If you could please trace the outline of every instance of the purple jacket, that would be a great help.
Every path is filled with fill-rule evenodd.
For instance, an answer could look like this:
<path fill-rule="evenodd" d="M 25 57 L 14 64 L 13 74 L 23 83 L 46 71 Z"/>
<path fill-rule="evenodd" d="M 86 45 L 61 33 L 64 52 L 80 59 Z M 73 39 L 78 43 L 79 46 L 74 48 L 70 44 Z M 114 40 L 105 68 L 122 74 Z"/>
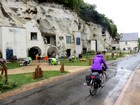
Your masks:
<path fill-rule="evenodd" d="M 91 67 L 91 70 L 102 70 L 102 63 L 105 67 L 106 69 L 107 67 L 107 66 L 103 57 L 101 54 L 99 54 L 95 56 L 93 60 L 93 63 Z"/>

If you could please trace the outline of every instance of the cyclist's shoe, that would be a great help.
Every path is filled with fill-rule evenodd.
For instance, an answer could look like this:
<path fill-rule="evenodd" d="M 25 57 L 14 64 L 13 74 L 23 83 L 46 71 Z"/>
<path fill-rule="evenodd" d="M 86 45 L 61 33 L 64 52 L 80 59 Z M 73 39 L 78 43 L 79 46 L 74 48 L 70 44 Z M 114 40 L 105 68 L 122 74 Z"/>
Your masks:
<path fill-rule="evenodd" d="M 88 84 L 86 83 L 82 84 L 85 86 Z"/>
<path fill-rule="evenodd" d="M 90 86 L 90 82 L 88 81 L 86 82 L 87 86 Z"/>
<path fill-rule="evenodd" d="M 90 86 L 90 83 L 87 82 L 87 86 Z"/>

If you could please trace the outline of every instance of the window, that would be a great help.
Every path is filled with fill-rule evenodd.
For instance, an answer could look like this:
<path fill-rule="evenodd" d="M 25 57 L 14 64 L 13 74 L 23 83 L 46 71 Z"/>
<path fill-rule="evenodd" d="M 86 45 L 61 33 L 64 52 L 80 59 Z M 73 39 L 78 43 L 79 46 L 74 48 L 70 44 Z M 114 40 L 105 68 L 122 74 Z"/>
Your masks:
<path fill-rule="evenodd" d="M 71 36 L 66 36 L 66 44 L 71 44 Z"/>
<path fill-rule="evenodd" d="M 123 50 L 126 50 L 124 47 Z"/>
<path fill-rule="evenodd" d="M 37 40 L 37 33 L 35 32 L 31 32 L 31 40 Z"/>
<path fill-rule="evenodd" d="M 112 47 L 112 50 L 116 50 L 116 47 Z"/>
<path fill-rule="evenodd" d="M 63 40 L 63 36 L 59 36 L 59 39 L 62 40 Z"/>
<path fill-rule="evenodd" d="M 50 44 L 50 37 L 46 37 L 45 35 L 44 40 L 45 45 L 46 44 Z"/>
<path fill-rule="evenodd" d="M 131 50 L 131 47 L 126 48 L 129 50 Z"/>
<path fill-rule="evenodd" d="M 106 36 L 106 32 L 104 28 L 102 30 L 102 36 Z"/>
<path fill-rule="evenodd" d="M 80 37 L 76 37 L 76 45 L 80 45 Z"/>

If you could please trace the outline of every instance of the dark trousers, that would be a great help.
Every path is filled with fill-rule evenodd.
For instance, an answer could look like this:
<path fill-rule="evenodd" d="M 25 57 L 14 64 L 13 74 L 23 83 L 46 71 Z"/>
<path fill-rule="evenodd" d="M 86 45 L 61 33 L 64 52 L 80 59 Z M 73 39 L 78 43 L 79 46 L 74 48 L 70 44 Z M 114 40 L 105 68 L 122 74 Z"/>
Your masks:
<path fill-rule="evenodd" d="M 103 71 L 101 70 L 91 70 L 92 74 L 94 72 L 98 72 L 99 74 L 103 74 Z"/>

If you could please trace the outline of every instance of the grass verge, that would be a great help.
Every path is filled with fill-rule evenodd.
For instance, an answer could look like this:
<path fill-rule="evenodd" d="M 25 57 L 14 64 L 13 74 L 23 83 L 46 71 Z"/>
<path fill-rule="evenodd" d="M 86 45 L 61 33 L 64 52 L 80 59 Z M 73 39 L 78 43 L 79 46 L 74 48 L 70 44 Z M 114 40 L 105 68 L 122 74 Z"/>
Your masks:
<path fill-rule="evenodd" d="M 8 69 L 12 69 L 21 67 L 19 62 L 9 62 L 11 63 L 7 63 L 7 67 Z"/>
<path fill-rule="evenodd" d="M 65 74 L 69 72 L 65 71 L 66 72 L 62 73 L 59 71 L 44 71 L 43 73 L 43 77 L 42 78 L 36 79 L 34 81 L 33 76 L 33 74 L 31 73 L 18 74 L 10 75 L 7 77 L 9 78 L 7 83 L 5 84 L 4 82 L 0 82 L 0 92 L 2 93 L 13 89 L 21 87 L 23 85 L 39 81 L 53 77 L 58 76 L 64 75 Z"/>

